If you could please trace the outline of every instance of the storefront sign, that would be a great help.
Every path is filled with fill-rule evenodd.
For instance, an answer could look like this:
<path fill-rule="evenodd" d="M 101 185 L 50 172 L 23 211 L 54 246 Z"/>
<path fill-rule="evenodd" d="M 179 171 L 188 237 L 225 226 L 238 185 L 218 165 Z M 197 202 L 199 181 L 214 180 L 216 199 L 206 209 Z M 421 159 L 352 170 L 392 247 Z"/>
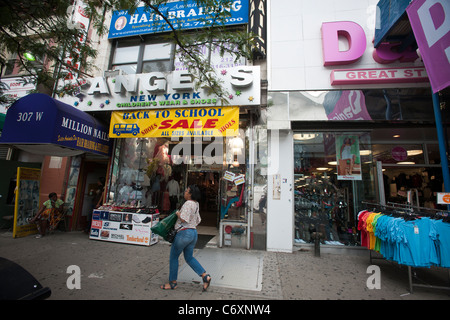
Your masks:
<path fill-rule="evenodd" d="M 249 29 L 252 33 L 256 35 L 255 42 L 252 52 L 254 58 L 265 58 L 267 54 L 267 47 L 266 43 L 267 39 L 267 25 L 266 4 L 266 0 L 250 0 L 250 12 Z"/>
<path fill-rule="evenodd" d="M 159 221 L 159 214 L 141 214 L 121 212 L 109 211 L 93 210 L 90 235 L 90 239 L 139 245 L 148 246 L 157 242 L 159 237 L 151 232 L 151 227 Z"/>
<path fill-rule="evenodd" d="M 407 153 L 406 149 L 400 146 L 395 146 L 397 147 L 392 148 L 391 153 L 393 159 L 397 161 L 405 161 L 407 158 Z"/>
<path fill-rule="evenodd" d="M 367 45 L 367 39 L 363 28 L 357 23 L 350 21 L 337 21 L 335 22 L 327 22 L 322 24 L 322 43 L 324 66 L 343 65 L 351 64 L 356 62 L 363 56 L 366 51 Z M 408 68 L 382 68 L 360 69 L 340 69 L 332 70 L 330 76 L 332 85 L 376 84 L 395 83 L 428 82 L 428 77 L 424 67 L 420 66 L 413 66 Z M 395 44 L 385 43 L 381 43 L 374 51 L 372 57 L 374 61 L 380 64 L 386 64 L 398 61 L 401 62 L 413 62 L 419 57 L 414 50 L 410 49 L 403 50 L 399 54 Z M 347 40 L 348 48 L 341 51 L 339 42 L 343 37 Z"/>
<path fill-rule="evenodd" d="M 208 108 L 163 109 L 152 110 L 118 111 L 112 113 L 111 119 L 109 136 L 117 138 L 122 137 L 184 137 L 221 136 L 234 135 L 238 134 L 239 124 L 239 107 L 210 107 Z"/>
<path fill-rule="evenodd" d="M 12 99 L 16 99 L 16 100 L 25 96 L 32 90 L 36 88 L 35 84 L 31 83 L 31 77 L 25 77 L 23 78 L 19 77 L 15 77 L 13 78 L 2 78 L 1 81 L 6 86 L 6 90 L 3 92 L 5 96 Z M 0 104 L 0 113 L 6 113 L 7 109 L 10 106 L 6 105 Z"/>
<path fill-rule="evenodd" d="M 335 22 L 327 22 L 322 24 L 322 30 L 321 28 L 322 35 L 324 66 L 335 65 L 349 64 L 353 63 L 362 57 L 366 49 L 366 36 L 362 27 L 357 23 L 349 21 L 339 21 Z M 349 48 L 346 50 L 339 50 L 339 36 L 344 36 L 349 44 Z"/>
<path fill-rule="evenodd" d="M 408 68 L 389 68 L 359 69 L 347 69 L 333 70 L 331 73 L 331 84 L 334 85 L 359 84 L 394 83 L 427 82 L 428 80 L 427 73 L 424 67 L 412 67 Z"/>
<path fill-rule="evenodd" d="M 209 90 L 201 85 L 197 87 L 191 75 L 186 71 L 174 71 L 168 73 L 156 72 L 140 74 L 122 75 L 107 78 L 99 77 L 89 79 L 89 84 L 74 96 L 68 95 L 59 99 L 84 111 L 107 111 L 166 108 L 219 106 L 222 104 L 221 99 Z M 253 66 L 240 66 L 218 72 L 224 89 L 229 93 L 226 98 L 230 105 L 251 105 L 258 106 L 260 102 L 260 68 Z"/>
<path fill-rule="evenodd" d="M 432 88 L 435 93 L 450 86 L 450 1 L 446 0 L 416 0 L 411 3 L 407 9 L 407 13 L 420 51 L 429 76 Z"/>
<path fill-rule="evenodd" d="M 14 223 L 13 232 L 13 237 L 23 237 L 37 232 L 36 224 L 29 224 L 26 218 L 32 218 L 39 212 L 40 182 L 41 170 L 33 168 L 17 167 L 17 184 L 15 198 Z"/>
<path fill-rule="evenodd" d="M 87 5 L 82 1 L 78 0 L 72 5 L 73 11 L 71 18 L 67 23 L 70 28 L 76 28 L 83 31 L 83 33 L 80 37 L 75 39 L 73 45 L 76 56 L 71 56 L 71 54 L 67 53 L 64 59 L 65 64 L 69 65 L 70 67 L 61 66 L 62 70 L 68 73 L 64 80 L 66 85 L 69 84 L 76 85 L 78 78 L 78 72 L 80 68 L 80 55 L 81 53 L 79 49 L 86 41 L 87 36 L 89 27 L 90 20 L 86 12 Z M 78 61 L 74 64 L 73 61 Z"/>
<path fill-rule="evenodd" d="M 443 204 L 450 205 L 450 193 L 446 193 L 441 192 L 437 193 L 437 203 L 439 204 Z"/>
<path fill-rule="evenodd" d="M 322 32 L 322 45 L 324 66 L 352 64 L 359 60 L 364 54 L 367 48 L 367 37 L 363 28 L 355 22 L 351 21 L 322 22 L 321 34 Z M 413 48 L 397 48 L 402 44 L 382 43 L 374 49 L 372 56 L 373 60 L 381 64 L 388 64 L 398 61 L 403 63 L 408 62 L 413 62 L 419 58 L 417 54 Z M 348 47 L 346 50 L 341 49 L 341 45 L 339 43 L 341 39 L 346 39 Z"/>
<path fill-rule="evenodd" d="M 169 24 L 165 22 L 163 18 L 150 10 L 145 10 L 145 7 L 138 7 L 131 16 L 126 10 L 114 11 L 111 21 L 108 39 L 171 31 Z M 168 17 L 168 19 L 175 29 L 196 29 L 211 26 L 216 14 L 204 7 L 199 7 L 196 2 L 192 0 L 185 1 L 171 2 L 158 7 L 159 11 Z M 231 25 L 244 24 L 248 22 L 249 9 L 248 0 L 234 0 L 229 8 L 222 9 L 230 12 L 231 16 L 225 19 L 224 25 Z"/>

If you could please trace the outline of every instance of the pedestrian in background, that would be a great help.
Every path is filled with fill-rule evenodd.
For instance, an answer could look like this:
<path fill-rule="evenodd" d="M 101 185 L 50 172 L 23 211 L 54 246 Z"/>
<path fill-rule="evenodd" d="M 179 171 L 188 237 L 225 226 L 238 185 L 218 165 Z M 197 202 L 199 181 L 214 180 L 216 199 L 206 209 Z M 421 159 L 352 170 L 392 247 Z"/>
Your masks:
<path fill-rule="evenodd" d="M 169 176 L 169 181 L 166 188 L 169 193 L 170 205 L 170 211 L 172 212 L 176 209 L 178 201 L 180 190 L 178 182 L 171 176 L 170 178 Z"/>
<path fill-rule="evenodd" d="M 93 189 L 90 190 L 89 195 L 92 196 L 91 202 L 91 206 L 87 214 L 87 221 L 86 226 L 84 231 L 86 234 L 90 234 L 90 232 L 92 217 L 93 210 L 96 209 L 102 205 L 104 197 L 105 187 L 105 179 L 104 177 L 100 177 L 97 181 L 97 186 Z"/>
<path fill-rule="evenodd" d="M 35 238 L 40 238 L 46 234 L 47 228 L 49 224 L 49 221 L 52 215 L 58 215 L 58 211 L 61 215 L 63 212 L 64 201 L 58 198 L 56 192 L 49 193 L 49 199 L 44 202 L 40 210 L 35 217 L 28 221 L 31 223 L 37 223 L 38 225 L 39 234 Z"/>

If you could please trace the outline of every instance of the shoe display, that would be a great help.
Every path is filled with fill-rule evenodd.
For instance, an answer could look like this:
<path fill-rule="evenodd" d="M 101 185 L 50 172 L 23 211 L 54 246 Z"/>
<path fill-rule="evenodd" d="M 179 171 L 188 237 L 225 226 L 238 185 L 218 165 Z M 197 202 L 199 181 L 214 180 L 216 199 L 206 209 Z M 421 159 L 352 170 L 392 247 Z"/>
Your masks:
<path fill-rule="evenodd" d="M 145 224 L 146 223 L 152 222 L 150 221 L 152 220 L 151 217 L 147 217 L 142 221 L 140 222 Z"/>

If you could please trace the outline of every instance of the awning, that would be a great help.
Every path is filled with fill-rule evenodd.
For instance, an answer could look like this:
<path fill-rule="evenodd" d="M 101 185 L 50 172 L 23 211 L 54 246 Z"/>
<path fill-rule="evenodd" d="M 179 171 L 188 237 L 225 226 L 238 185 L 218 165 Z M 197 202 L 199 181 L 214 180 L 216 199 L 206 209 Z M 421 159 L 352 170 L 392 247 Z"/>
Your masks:
<path fill-rule="evenodd" d="M 388 0 L 380 0 L 377 5 L 376 20 L 376 25 L 374 41 L 374 47 L 378 47 L 383 42 L 395 42 L 403 44 L 403 49 L 415 42 L 414 39 L 411 27 L 406 13 L 406 9 L 412 0 L 398 0 L 394 1 Z"/>
<path fill-rule="evenodd" d="M 8 109 L 1 137 L 0 143 L 13 145 L 18 148 L 32 153 L 56 156 L 72 156 L 87 152 L 107 156 L 111 153 L 111 142 L 108 135 L 108 128 L 90 115 L 71 106 L 54 99 L 47 95 L 39 93 L 33 93 L 18 100 Z"/>

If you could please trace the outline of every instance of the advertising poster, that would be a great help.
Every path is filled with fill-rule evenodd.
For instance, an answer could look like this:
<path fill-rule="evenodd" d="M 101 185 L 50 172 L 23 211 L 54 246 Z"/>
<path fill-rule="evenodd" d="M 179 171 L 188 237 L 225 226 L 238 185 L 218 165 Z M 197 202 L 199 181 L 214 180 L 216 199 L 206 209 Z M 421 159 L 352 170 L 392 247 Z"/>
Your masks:
<path fill-rule="evenodd" d="M 359 144 L 359 140 L 358 136 L 354 135 L 337 135 L 336 138 L 336 152 L 338 176 L 338 180 L 362 180 L 361 168 L 360 153 Z"/>
<path fill-rule="evenodd" d="M 6 87 L 3 93 L 5 97 L 17 100 L 27 95 L 31 91 L 36 89 L 36 85 L 31 82 L 31 77 L 15 77 L 13 78 L 3 78 L 1 81 Z M 6 114 L 9 107 L 8 103 L 0 103 L 0 113 L 4 113 Z"/>
<path fill-rule="evenodd" d="M 225 171 L 224 178 L 225 180 L 230 181 L 232 182 L 235 178 L 235 174 L 231 172 L 227 171 Z"/>
<path fill-rule="evenodd" d="M 196 108 L 174 109 L 143 110 L 135 111 L 116 111 L 112 113 L 109 136 L 114 138 L 123 137 L 180 137 L 225 136 L 238 134 L 239 126 L 239 107 L 214 107 L 212 108 Z"/>
<path fill-rule="evenodd" d="M 150 228 L 159 221 L 159 214 L 140 214 L 125 212 L 94 210 L 93 213 L 91 226 L 90 239 L 108 241 L 130 244 L 148 246 L 157 243 L 158 239 L 158 235 L 152 233 Z"/>
<path fill-rule="evenodd" d="M 41 169 L 18 167 L 17 170 L 17 183 L 15 195 L 14 225 L 13 230 L 13 237 L 23 237 L 37 232 L 37 228 L 35 224 L 30 224 L 27 222 L 27 218 L 33 218 L 39 210 L 40 177 L 41 173 Z"/>

